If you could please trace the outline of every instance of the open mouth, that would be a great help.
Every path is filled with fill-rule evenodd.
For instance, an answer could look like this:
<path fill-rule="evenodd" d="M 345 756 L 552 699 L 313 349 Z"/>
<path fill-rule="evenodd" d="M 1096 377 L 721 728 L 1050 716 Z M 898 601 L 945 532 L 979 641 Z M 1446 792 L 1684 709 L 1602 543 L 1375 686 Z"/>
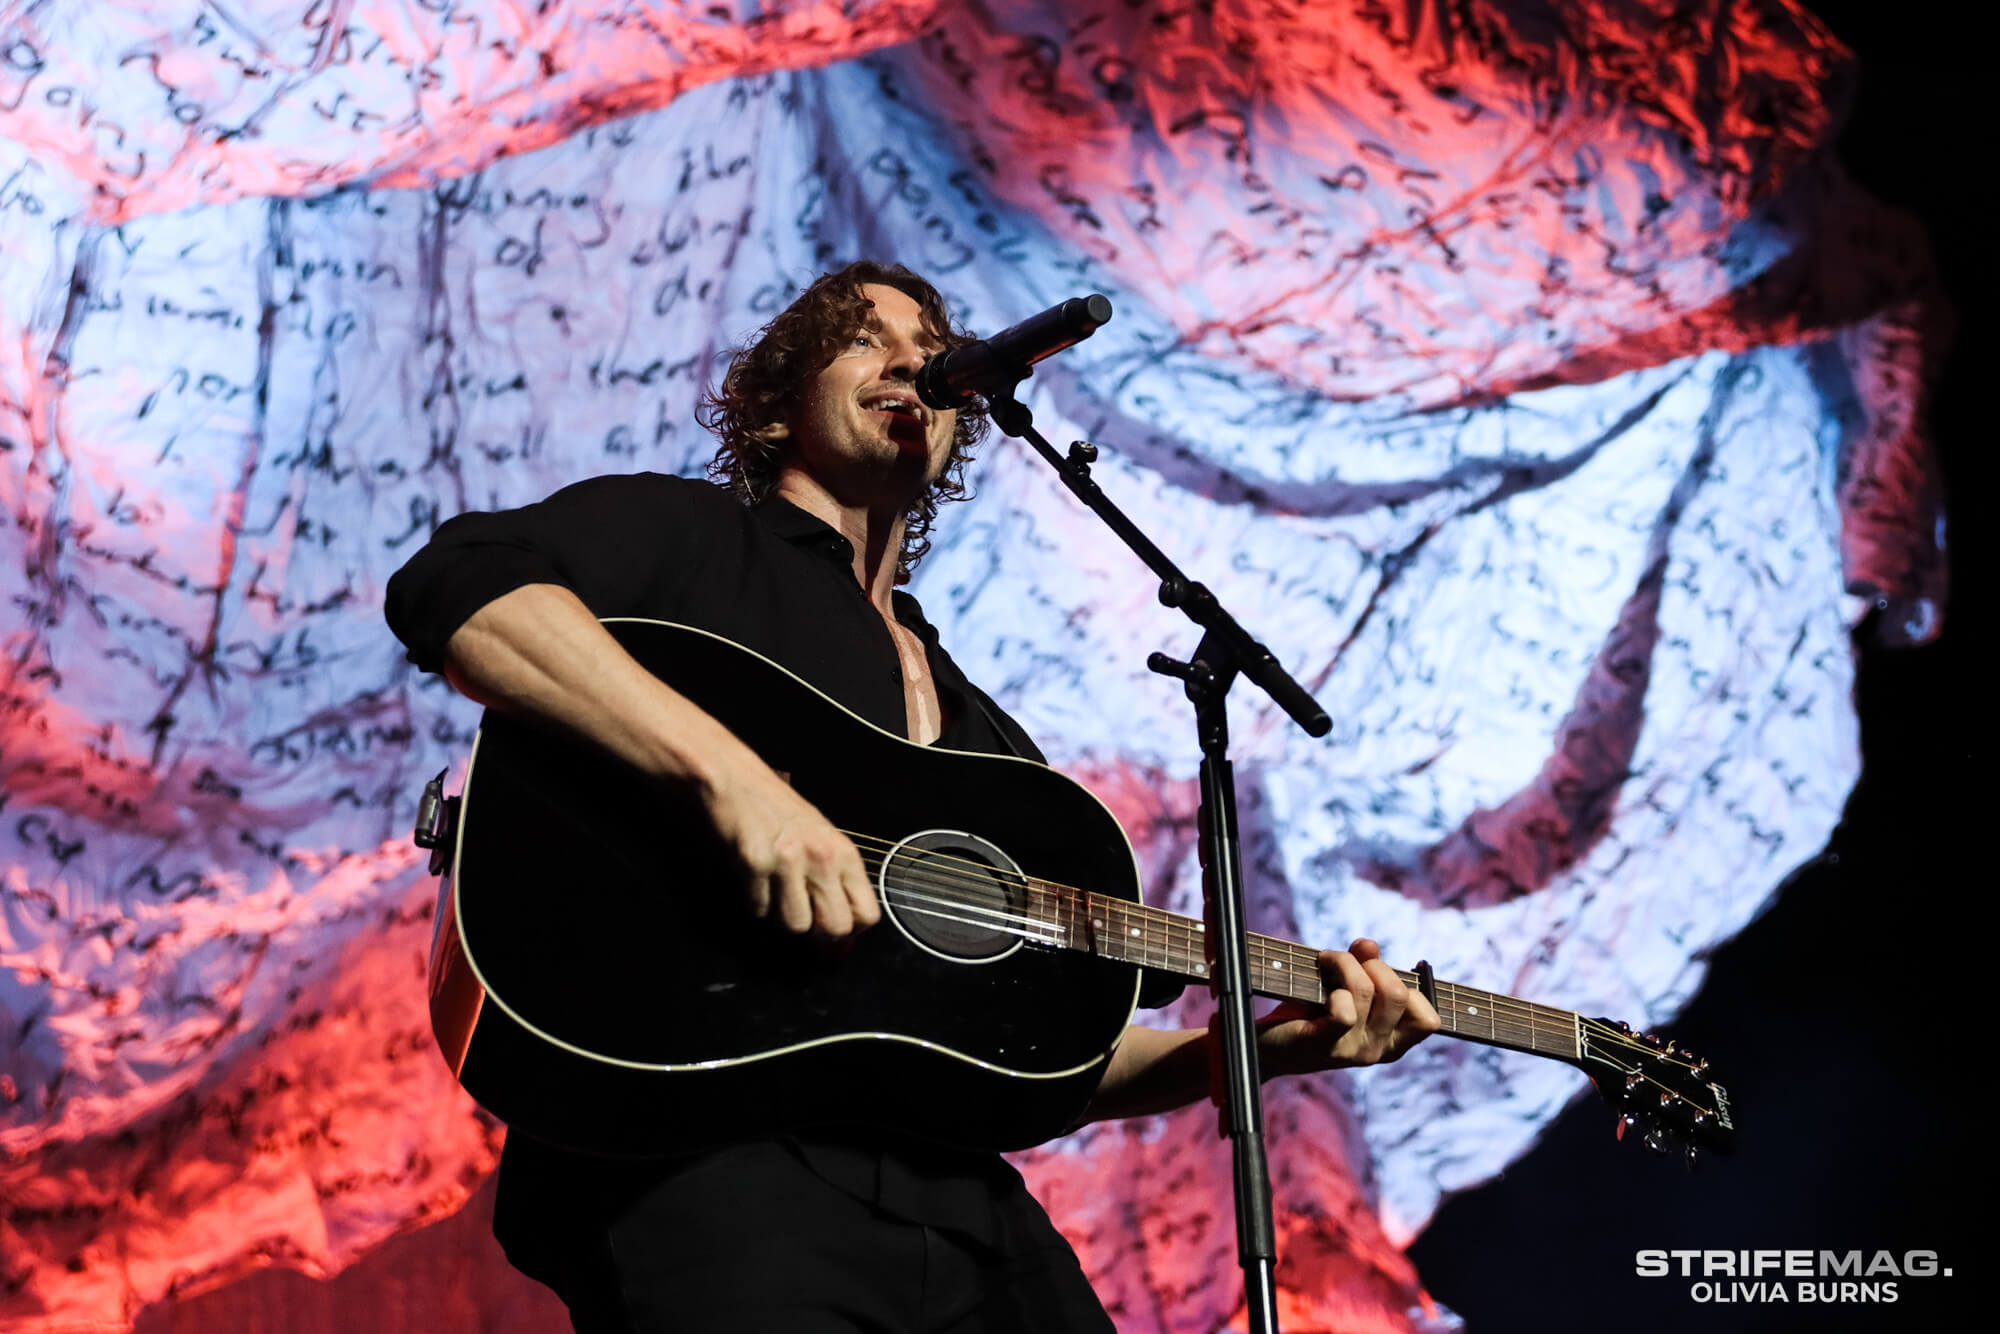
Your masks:
<path fill-rule="evenodd" d="M 903 445 L 927 444 L 927 421 L 922 408 L 914 398 L 905 396 L 886 396 L 865 401 L 863 408 L 883 420 L 889 438 Z"/>
<path fill-rule="evenodd" d="M 907 421 L 919 426 L 923 425 L 923 411 L 915 398 L 900 396 L 884 396 L 869 400 L 863 404 L 865 409 L 890 419 Z"/>

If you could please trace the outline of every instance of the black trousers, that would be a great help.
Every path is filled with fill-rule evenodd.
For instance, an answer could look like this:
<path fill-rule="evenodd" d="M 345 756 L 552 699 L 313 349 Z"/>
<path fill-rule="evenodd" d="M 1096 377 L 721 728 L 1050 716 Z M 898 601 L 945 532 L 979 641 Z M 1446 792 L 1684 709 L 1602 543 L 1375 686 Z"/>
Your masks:
<path fill-rule="evenodd" d="M 1116 1334 L 1068 1244 L 1041 1218 L 1041 1233 L 1003 1250 L 965 1235 L 896 1217 L 829 1184 L 783 1147 L 766 1145 L 721 1156 L 674 1177 L 671 1188 L 649 1193 L 615 1219 L 594 1246 L 584 1237 L 563 1273 L 534 1275 L 550 1283 L 569 1306 L 577 1334 Z"/>

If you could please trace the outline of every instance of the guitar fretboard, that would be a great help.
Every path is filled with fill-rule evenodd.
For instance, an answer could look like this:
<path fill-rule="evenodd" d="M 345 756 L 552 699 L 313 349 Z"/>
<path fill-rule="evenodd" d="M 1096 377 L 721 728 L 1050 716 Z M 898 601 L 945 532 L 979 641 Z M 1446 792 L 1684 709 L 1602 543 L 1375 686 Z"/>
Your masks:
<path fill-rule="evenodd" d="M 1193 981 L 1208 981 L 1210 969 L 1203 922 L 1119 898 L 1030 880 L 1029 912 L 1047 943 L 1174 974 Z M 1472 1041 L 1567 1060 L 1575 1060 L 1582 1053 L 1580 1016 L 1572 1012 L 1450 982 L 1435 981 L 1435 1002 L 1444 1032 Z M 1328 1000 L 1315 949 L 1276 937 L 1249 932 L 1245 941 L 1252 989 L 1262 996 L 1324 1004 Z M 1418 974 L 1397 969 L 1405 984 L 1419 986 Z"/>

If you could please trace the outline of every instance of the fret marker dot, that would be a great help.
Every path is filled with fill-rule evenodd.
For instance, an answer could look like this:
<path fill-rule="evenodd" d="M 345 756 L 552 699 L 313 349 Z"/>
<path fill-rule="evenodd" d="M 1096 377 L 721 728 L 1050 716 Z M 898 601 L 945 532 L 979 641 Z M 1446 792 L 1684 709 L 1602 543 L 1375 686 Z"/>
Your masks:
<path fill-rule="evenodd" d="M 1270 962 L 1270 967 L 1275 970 L 1282 970 L 1284 964 L 1280 961 L 1274 960 Z"/>
<path fill-rule="evenodd" d="M 1142 931 L 1137 927 L 1130 928 L 1130 934 L 1135 937 L 1140 935 Z"/>
<path fill-rule="evenodd" d="M 1205 974 L 1206 970 L 1205 964 L 1195 964 L 1195 970 L 1197 974 Z"/>
<path fill-rule="evenodd" d="M 1470 1015 L 1478 1015 L 1478 1006 L 1467 1006 L 1467 1013 Z"/>

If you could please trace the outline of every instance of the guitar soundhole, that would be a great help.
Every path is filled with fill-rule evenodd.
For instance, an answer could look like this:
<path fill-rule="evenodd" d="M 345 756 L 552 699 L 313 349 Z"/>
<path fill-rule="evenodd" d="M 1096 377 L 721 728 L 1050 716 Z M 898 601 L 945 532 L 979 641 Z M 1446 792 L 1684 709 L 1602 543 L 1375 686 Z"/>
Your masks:
<path fill-rule="evenodd" d="M 906 838 L 891 851 L 878 873 L 878 888 L 890 918 L 916 945 L 957 962 L 990 962 L 1005 957 L 1023 944 L 1023 932 L 1034 929 L 1027 919 L 1027 886 L 1021 869 L 992 843 L 961 831 L 931 830 Z"/>

